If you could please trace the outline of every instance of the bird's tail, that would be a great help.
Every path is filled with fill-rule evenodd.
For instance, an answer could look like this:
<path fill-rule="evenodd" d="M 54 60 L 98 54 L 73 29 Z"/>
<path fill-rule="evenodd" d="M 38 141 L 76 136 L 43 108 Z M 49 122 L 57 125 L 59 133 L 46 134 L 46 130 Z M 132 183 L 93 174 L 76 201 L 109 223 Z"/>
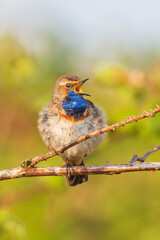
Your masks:
<path fill-rule="evenodd" d="M 75 186 L 79 184 L 81 184 L 88 181 L 88 175 L 72 175 L 70 176 L 65 176 L 66 181 L 69 186 Z M 83 161 L 81 165 L 84 166 L 84 165 Z"/>
<path fill-rule="evenodd" d="M 79 184 L 81 184 L 88 181 L 88 175 L 73 175 L 69 177 L 67 176 L 65 177 L 66 179 L 67 184 L 70 186 L 75 186 Z"/>

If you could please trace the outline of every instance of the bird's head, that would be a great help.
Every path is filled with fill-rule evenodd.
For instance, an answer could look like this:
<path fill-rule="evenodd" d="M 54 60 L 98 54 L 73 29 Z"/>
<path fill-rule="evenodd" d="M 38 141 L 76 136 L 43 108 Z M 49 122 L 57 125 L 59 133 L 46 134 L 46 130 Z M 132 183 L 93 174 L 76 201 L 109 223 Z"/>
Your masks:
<path fill-rule="evenodd" d="M 53 102 L 58 101 L 62 102 L 66 97 L 73 93 L 79 95 L 85 95 L 90 96 L 87 94 L 83 93 L 83 92 L 81 88 L 84 83 L 88 80 L 88 78 L 83 80 L 81 80 L 77 77 L 72 75 L 63 75 L 65 76 L 61 76 L 56 82 L 54 86 L 53 93 Z"/>

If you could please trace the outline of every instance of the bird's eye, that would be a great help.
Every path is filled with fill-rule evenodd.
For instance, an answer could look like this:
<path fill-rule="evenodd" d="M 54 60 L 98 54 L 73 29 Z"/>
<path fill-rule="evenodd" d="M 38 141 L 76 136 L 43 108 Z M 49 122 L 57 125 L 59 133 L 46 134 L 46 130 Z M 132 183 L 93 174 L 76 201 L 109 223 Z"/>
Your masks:
<path fill-rule="evenodd" d="M 67 88 L 70 88 L 71 86 L 70 82 L 69 84 L 68 82 L 66 85 Z"/>

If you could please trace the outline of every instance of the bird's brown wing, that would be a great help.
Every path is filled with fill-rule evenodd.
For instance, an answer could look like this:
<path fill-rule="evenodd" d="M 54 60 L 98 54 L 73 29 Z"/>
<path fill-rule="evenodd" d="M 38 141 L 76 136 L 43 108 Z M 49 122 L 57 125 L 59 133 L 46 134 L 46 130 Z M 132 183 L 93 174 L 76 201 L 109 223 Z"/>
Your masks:
<path fill-rule="evenodd" d="M 100 107 L 94 105 L 90 100 L 86 100 L 87 102 L 88 108 L 92 109 L 91 110 L 92 116 L 94 120 L 94 122 L 96 122 L 98 129 L 99 129 L 103 128 L 106 124 L 106 118 L 103 111 Z"/>

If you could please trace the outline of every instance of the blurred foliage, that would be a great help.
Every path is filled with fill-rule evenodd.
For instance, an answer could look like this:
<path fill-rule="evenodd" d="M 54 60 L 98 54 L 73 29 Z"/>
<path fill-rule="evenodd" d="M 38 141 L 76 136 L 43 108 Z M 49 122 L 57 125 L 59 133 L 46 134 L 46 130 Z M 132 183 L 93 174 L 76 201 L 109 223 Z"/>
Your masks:
<path fill-rule="evenodd" d="M 73 188 L 67 187 L 65 181 L 62 177 L 53 177 L 12 180 L 1 182 L 0 203 L 0 240 L 25 239 L 44 239 L 48 240 L 69 239 L 121 239 L 125 240 L 132 239 L 158 240 L 160 235 L 159 224 L 160 211 L 159 206 L 160 192 L 158 191 L 159 181 L 158 172 L 150 178 L 148 173 L 136 173 L 114 176 L 90 176 L 87 184 Z M 76 51 L 67 47 L 54 38 L 49 38 L 44 47 L 37 54 L 25 49 L 17 39 L 10 36 L 5 36 L 0 38 L 0 141 L 1 169 L 16 167 L 22 160 L 48 151 L 41 140 L 36 127 L 37 115 L 42 106 L 50 100 L 54 83 L 59 76 L 65 74 L 74 74 L 84 78 L 84 71 L 79 67 L 81 63 L 77 61 Z M 132 68 L 128 65 L 101 62 L 94 66 L 88 75 L 92 78 L 85 86 L 85 91 L 91 94 L 91 100 L 105 110 L 107 117 L 107 121 L 110 125 L 131 115 L 136 115 L 155 107 L 155 103 L 160 104 L 160 63 L 157 62 L 153 65 L 144 69 Z M 143 155 L 149 149 L 159 143 L 160 134 L 159 115 L 154 118 L 144 120 L 119 129 L 113 133 L 109 133 L 104 142 L 86 161 L 87 164 L 105 164 L 107 160 L 113 163 L 129 162 L 133 154 Z M 60 165 L 64 163 L 57 157 L 40 164 L 41 166 Z M 148 160 L 156 161 L 159 159 L 157 153 Z"/>

